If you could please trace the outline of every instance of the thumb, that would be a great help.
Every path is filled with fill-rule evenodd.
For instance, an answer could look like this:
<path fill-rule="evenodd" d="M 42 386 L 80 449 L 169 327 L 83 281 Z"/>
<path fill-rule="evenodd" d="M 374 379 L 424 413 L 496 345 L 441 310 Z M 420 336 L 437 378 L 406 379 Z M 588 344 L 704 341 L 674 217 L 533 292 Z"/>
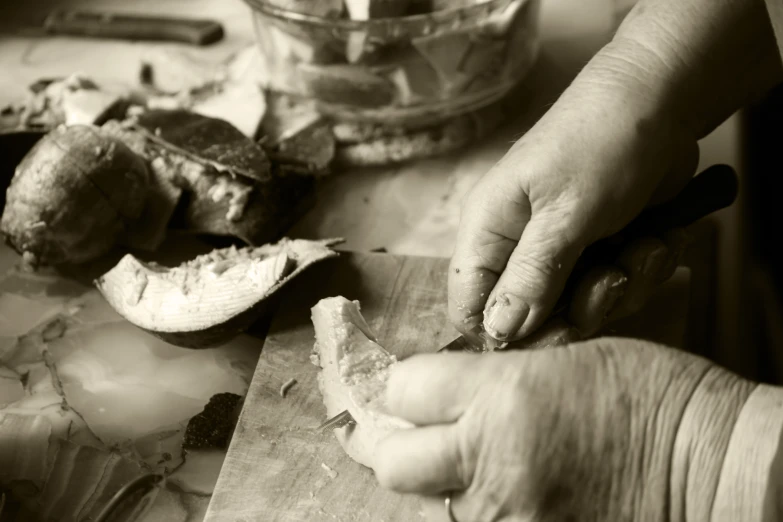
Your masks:
<path fill-rule="evenodd" d="M 525 228 L 519 242 L 512 253 L 506 266 L 490 295 L 484 313 L 484 326 L 488 333 L 499 340 L 516 340 L 529 334 L 542 324 L 553 308 L 585 244 L 584 240 L 579 233 L 580 226 L 572 226 L 569 220 L 541 213 L 533 216 Z"/>

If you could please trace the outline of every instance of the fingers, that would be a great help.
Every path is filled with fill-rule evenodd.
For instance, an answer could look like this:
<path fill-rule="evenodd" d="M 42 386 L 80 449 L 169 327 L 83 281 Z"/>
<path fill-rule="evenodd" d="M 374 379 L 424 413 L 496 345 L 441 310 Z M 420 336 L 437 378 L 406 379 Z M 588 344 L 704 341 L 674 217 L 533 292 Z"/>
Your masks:
<path fill-rule="evenodd" d="M 453 490 L 461 490 L 469 487 L 471 470 L 466 469 L 465 459 L 458 443 L 458 427 L 454 424 L 444 424 L 399 431 L 390 435 L 380 442 L 376 449 L 376 458 L 373 467 L 378 481 L 383 487 L 402 493 L 413 493 L 431 495 Z"/>
<path fill-rule="evenodd" d="M 596 333 L 604 323 L 620 297 L 624 294 L 628 286 L 628 276 L 619 268 L 612 266 L 597 266 L 588 271 L 577 284 L 567 311 L 568 320 L 583 336 L 587 337 Z"/>
<path fill-rule="evenodd" d="M 565 314 L 567 322 L 560 318 L 552 318 L 531 334 L 509 344 L 508 349 L 529 349 L 566 344 L 595 335 L 606 323 L 628 316 L 639 311 L 657 288 L 671 277 L 680 264 L 690 242 L 690 236 L 684 228 L 668 230 L 659 238 L 647 237 L 634 241 L 624 248 L 614 265 L 597 266 L 588 271 L 576 284 Z"/>
<path fill-rule="evenodd" d="M 474 399 L 481 383 L 485 381 L 481 374 L 494 362 L 484 356 L 467 354 L 424 354 L 409 358 L 396 366 L 387 384 L 387 407 L 391 414 L 408 420 L 422 427 L 395 432 L 379 443 L 373 468 L 381 485 L 396 491 L 435 494 L 446 491 L 464 489 L 469 485 L 472 473 L 462 452 L 456 423 Z"/>
<path fill-rule="evenodd" d="M 481 380 L 480 374 L 485 371 L 489 361 L 483 360 L 481 355 L 456 353 L 452 354 L 437 353 L 417 355 L 399 363 L 391 374 L 387 386 L 387 405 L 390 413 L 418 425 L 439 424 L 454 422 L 461 416 L 476 393 Z"/>
<path fill-rule="evenodd" d="M 647 237 L 632 242 L 623 251 L 617 261 L 617 266 L 621 268 L 629 278 L 626 289 L 622 296 L 618 299 L 608 318 L 612 320 L 628 316 L 640 310 L 650 295 L 658 285 L 657 281 L 662 270 L 666 267 L 669 251 L 664 242 L 657 238 Z"/>
<path fill-rule="evenodd" d="M 512 253 L 508 263 L 491 294 L 485 310 L 484 326 L 488 333 L 499 340 L 516 340 L 529 334 L 543 322 L 552 310 L 581 252 L 583 245 L 572 238 L 575 231 L 569 229 L 568 220 L 539 213 L 529 221 L 517 246 Z"/>
<path fill-rule="evenodd" d="M 668 254 L 667 259 L 659 273 L 656 282 L 663 283 L 672 277 L 677 267 L 682 264 L 683 258 L 692 239 L 689 233 L 683 228 L 677 228 L 668 231 L 662 235 L 662 239 L 668 250 Z"/>
<path fill-rule="evenodd" d="M 508 344 L 507 349 L 520 349 L 531 350 L 565 345 L 576 342 L 582 339 L 582 334 L 575 328 L 561 317 L 553 317 L 532 334 L 522 339 Z"/>
<path fill-rule="evenodd" d="M 530 208 L 526 198 L 517 188 L 513 191 L 507 178 L 497 173 L 503 167 L 496 167 L 482 179 L 476 187 L 467 195 L 463 205 L 455 250 L 451 260 L 448 276 L 448 307 L 450 320 L 457 330 L 464 333 L 482 322 L 485 304 L 519 239 L 530 216 Z"/>
<path fill-rule="evenodd" d="M 459 332 L 464 334 L 483 321 L 483 311 L 487 298 L 498 279 L 497 273 L 482 266 L 481 259 L 472 257 L 456 252 L 450 262 L 448 278 L 448 313 L 450 321 Z"/>
<path fill-rule="evenodd" d="M 648 237 L 632 242 L 622 252 L 615 265 L 596 266 L 587 272 L 577 283 L 568 305 L 566 317 L 571 325 L 576 328 L 582 337 L 590 337 L 597 333 L 607 322 L 627 316 L 641 309 L 659 285 L 670 279 L 680 264 L 690 242 L 690 236 L 685 229 L 677 228 L 666 232 L 659 238 Z"/>
<path fill-rule="evenodd" d="M 549 316 L 590 234 L 582 216 L 575 216 L 572 207 L 564 204 L 562 194 L 552 197 L 561 189 L 551 189 L 547 205 L 540 204 L 534 216 L 528 196 L 518 182 L 521 175 L 509 176 L 509 169 L 519 170 L 519 162 L 510 160 L 508 155 L 486 175 L 467 197 L 462 212 L 456 248 L 448 271 L 449 318 L 459 332 L 465 333 L 481 322 L 492 337 L 502 341 L 514 341 L 532 334 Z M 615 275 L 594 273 L 593 278 L 604 277 L 604 281 L 593 280 L 594 290 L 584 287 L 579 295 L 582 302 L 571 306 L 570 315 L 580 332 L 594 333 L 613 308 L 620 310 L 612 318 L 624 316 L 639 309 L 655 285 L 639 283 L 659 268 L 658 284 L 672 276 L 678 262 L 678 256 L 667 257 L 665 251 L 639 253 L 620 267 L 631 273 L 625 289 Z M 653 203 L 667 200 L 680 191 L 692 177 L 698 162 L 698 148 L 694 145 L 675 158 L 667 176 L 658 185 Z M 672 246 L 666 240 L 666 248 L 678 248 L 682 244 L 675 240 Z M 639 258 L 653 256 L 639 266 Z M 584 199 L 577 193 L 576 200 Z"/>

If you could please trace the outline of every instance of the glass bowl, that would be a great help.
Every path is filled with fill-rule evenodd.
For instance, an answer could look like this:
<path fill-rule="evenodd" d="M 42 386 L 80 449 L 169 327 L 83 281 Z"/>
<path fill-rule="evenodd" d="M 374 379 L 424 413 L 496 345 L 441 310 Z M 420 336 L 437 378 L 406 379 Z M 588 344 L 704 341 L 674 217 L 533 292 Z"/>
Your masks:
<path fill-rule="evenodd" d="M 541 0 L 439 0 L 446 8 L 426 13 L 360 20 L 338 17 L 339 12 L 327 10 L 329 6 L 342 11 L 342 0 L 246 0 L 252 9 L 255 30 L 263 61 L 270 75 L 270 88 L 314 100 L 320 112 L 339 121 L 373 122 L 385 125 L 432 124 L 484 107 L 500 99 L 525 77 L 535 62 L 538 50 L 538 14 Z M 291 11 L 299 4 L 322 11 L 316 14 Z M 415 3 L 425 0 L 371 0 L 383 4 Z M 284 1 L 287 8 L 278 7 Z"/>

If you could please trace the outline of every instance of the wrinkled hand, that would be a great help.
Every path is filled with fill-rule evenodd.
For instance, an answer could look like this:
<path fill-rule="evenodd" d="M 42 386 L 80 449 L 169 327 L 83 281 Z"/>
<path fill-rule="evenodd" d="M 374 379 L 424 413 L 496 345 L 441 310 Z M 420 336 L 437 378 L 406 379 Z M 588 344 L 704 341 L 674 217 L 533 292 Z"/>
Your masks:
<path fill-rule="evenodd" d="M 736 416 L 754 385 L 698 357 L 642 341 L 606 338 L 557 348 L 490 353 L 485 355 L 435 354 L 415 356 L 399 364 L 388 385 L 388 403 L 392 413 L 411 421 L 419 427 L 394 433 L 380 443 L 375 471 L 380 484 L 390 489 L 428 496 L 425 509 L 430 522 L 448 522 L 441 495 L 454 490 L 453 511 L 459 522 L 536 521 L 568 521 L 685 520 L 685 509 L 689 520 L 708 520 L 723 457 Z"/>
<path fill-rule="evenodd" d="M 482 321 L 488 333 L 501 341 L 523 338 L 538 328 L 550 314 L 582 250 L 595 241 L 619 231 L 646 206 L 670 199 L 693 177 L 698 161 L 698 143 L 682 124 L 666 119 L 666 115 L 640 94 L 615 81 L 598 82 L 594 71 L 587 80 L 576 81 L 538 123 L 481 179 L 464 200 L 457 242 L 449 272 L 449 315 L 456 328 L 463 333 Z M 625 266 L 618 266 L 629 278 L 607 301 L 594 308 L 618 318 L 638 310 L 653 287 L 673 274 L 682 243 L 680 234 L 674 233 L 671 244 L 654 237 L 646 239 L 625 254 Z M 589 335 L 597 328 L 594 317 L 580 317 L 582 333 Z M 593 273 L 591 278 L 612 280 L 611 274 Z"/>

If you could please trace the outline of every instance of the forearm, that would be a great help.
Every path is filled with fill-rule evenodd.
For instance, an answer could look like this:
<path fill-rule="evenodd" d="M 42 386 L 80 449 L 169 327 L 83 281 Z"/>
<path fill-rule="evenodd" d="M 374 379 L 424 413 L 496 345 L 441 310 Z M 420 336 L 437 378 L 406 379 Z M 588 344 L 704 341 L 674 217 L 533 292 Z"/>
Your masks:
<path fill-rule="evenodd" d="M 620 27 L 614 38 L 585 68 L 575 82 L 576 86 L 594 83 L 624 86 L 647 117 L 664 115 L 679 125 L 685 125 L 697 140 L 706 135 L 742 106 L 760 96 L 783 80 L 783 70 L 774 35 L 763 0 L 640 0 Z"/>

